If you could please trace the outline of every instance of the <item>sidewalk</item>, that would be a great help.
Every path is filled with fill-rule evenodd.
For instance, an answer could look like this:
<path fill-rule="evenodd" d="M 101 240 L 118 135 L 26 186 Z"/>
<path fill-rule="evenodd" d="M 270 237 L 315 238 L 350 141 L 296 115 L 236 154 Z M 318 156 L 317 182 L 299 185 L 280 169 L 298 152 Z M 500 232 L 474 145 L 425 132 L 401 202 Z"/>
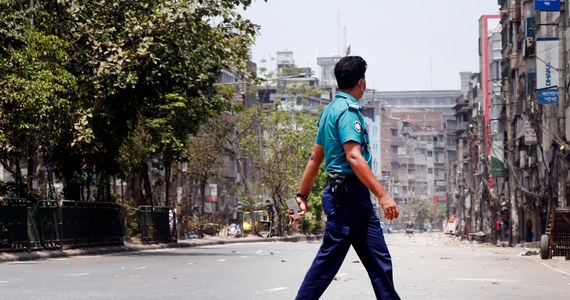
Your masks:
<path fill-rule="evenodd" d="M 25 251 L 5 252 L 0 252 L 0 263 L 20 261 L 27 261 L 88 255 L 97 255 L 117 253 L 130 252 L 171 248 L 179 248 L 194 247 L 240 243 L 269 242 L 303 242 L 320 240 L 320 236 L 307 236 L 299 234 L 294 236 L 265 238 L 253 236 L 249 236 L 244 238 L 238 238 L 219 236 L 214 236 L 197 239 L 180 240 L 176 243 L 160 244 L 136 244 L 125 242 L 123 246 L 113 246 L 91 247 L 76 249 L 53 250 L 33 251 L 29 252 Z"/>

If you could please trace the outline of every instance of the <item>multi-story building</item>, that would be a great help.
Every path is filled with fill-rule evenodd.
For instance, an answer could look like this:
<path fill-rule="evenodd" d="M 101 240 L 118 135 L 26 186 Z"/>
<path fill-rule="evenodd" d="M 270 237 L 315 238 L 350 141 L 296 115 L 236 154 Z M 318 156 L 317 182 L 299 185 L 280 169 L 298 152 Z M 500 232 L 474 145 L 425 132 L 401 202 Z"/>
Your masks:
<path fill-rule="evenodd" d="M 460 90 L 436 90 L 414 91 L 368 91 L 363 100 L 365 102 L 378 101 L 386 107 L 395 107 L 403 109 L 417 109 L 435 112 L 439 112 L 448 115 L 453 115 L 453 109 L 456 98 L 460 95 Z"/>
<path fill-rule="evenodd" d="M 568 206 L 568 175 L 566 170 L 568 130 L 565 121 L 570 115 L 567 104 L 565 75 L 569 64 L 566 54 L 570 47 L 565 41 L 570 32 L 566 25 L 570 20 L 566 13 L 570 7 L 570 2 L 546 1 L 498 0 L 501 14 L 482 16 L 479 22 L 480 69 L 478 74 L 471 76 L 469 91 L 457 99 L 455 108 L 457 125 L 456 132 L 458 139 L 458 160 L 451 171 L 459 174 L 454 184 L 455 196 L 450 210 L 465 222 L 465 231 L 479 230 L 507 241 L 512 245 L 522 240 L 535 241 L 546 231 L 547 211 L 555 206 Z M 495 223 L 503 225 L 500 237 L 494 234 Z"/>

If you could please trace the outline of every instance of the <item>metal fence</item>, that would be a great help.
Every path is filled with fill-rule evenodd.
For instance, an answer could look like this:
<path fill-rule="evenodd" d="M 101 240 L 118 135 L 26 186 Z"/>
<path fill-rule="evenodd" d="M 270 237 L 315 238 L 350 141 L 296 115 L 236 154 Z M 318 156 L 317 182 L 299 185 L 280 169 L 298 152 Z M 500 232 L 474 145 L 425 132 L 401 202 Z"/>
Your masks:
<path fill-rule="evenodd" d="M 141 239 L 143 243 L 164 243 L 175 242 L 177 241 L 175 220 L 177 219 L 174 211 L 167 207 L 138 206 L 136 214 L 139 224 L 139 230 L 141 234 Z"/>
<path fill-rule="evenodd" d="M 123 245 L 123 227 L 120 216 L 120 206 L 113 203 L 91 202 L 63 201 L 61 207 L 61 220 L 63 228 L 61 238 L 63 246 L 70 247 L 77 247 L 107 245 Z"/>
<path fill-rule="evenodd" d="M 0 251 L 26 251 L 44 249 L 55 249 L 124 244 L 124 226 L 120 205 L 113 203 L 70 201 L 40 201 L 33 205 L 25 199 L 0 199 Z M 137 219 L 142 242 L 147 243 L 168 243 L 177 241 L 174 211 L 166 207 L 140 206 L 136 211 Z"/>
<path fill-rule="evenodd" d="M 33 207 L 29 201 L 22 199 L 5 199 L 0 205 L 0 251 L 9 251 L 47 249 L 59 249 L 65 247 L 71 248 L 78 247 L 108 245 L 123 245 L 123 224 L 121 220 L 120 206 L 113 203 L 62 201 L 60 205 L 57 201 L 40 201 Z"/>
<path fill-rule="evenodd" d="M 41 247 L 38 235 L 39 236 L 35 222 L 34 211 L 27 200 L 23 199 L 7 199 L 4 203 L 0 204 L 0 251 L 21 250 L 28 250 L 37 249 Z"/>

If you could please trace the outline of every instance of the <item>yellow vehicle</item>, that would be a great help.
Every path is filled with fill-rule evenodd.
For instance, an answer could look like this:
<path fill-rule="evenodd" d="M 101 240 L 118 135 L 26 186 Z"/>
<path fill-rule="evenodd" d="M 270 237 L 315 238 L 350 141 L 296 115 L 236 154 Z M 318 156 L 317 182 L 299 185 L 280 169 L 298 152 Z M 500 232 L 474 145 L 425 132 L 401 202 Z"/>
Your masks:
<path fill-rule="evenodd" d="M 242 232 L 247 233 L 251 232 L 252 220 L 250 211 L 247 211 L 243 213 L 242 226 L 243 230 L 244 231 Z M 253 213 L 254 219 L 256 223 L 261 222 L 265 222 L 269 221 L 269 217 L 266 210 L 255 210 Z"/>

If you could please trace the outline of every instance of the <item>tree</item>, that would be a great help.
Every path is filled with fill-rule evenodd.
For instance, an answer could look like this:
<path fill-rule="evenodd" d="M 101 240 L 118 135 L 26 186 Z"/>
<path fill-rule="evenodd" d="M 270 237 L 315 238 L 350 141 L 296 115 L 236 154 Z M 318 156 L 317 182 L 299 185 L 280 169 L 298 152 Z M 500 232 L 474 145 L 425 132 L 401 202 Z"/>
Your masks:
<path fill-rule="evenodd" d="M 30 21 L 31 15 L 25 6 L 21 6 L 20 1 L 9 1 L 0 3 L 0 83 L 0 160 L 5 168 L 12 173 L 18 186 L 19 197 L 31 197 L 32 181 L 36 174 L 36 167 L 40 160 L 48 165 L 52 149 L 65 130 L 72 125 L 75 112 L 70 98 L 76 91 L 76 78 L 63 67 L 70 59 L 66 52 L 67 44 L 56 36 L 39 31 L 32 27 Z M 21 161 L 27 162 L 27 179 L 22 176 Z"/>
<path fill-rule="evenodd" d="M 209 179 L 215 179 L 221 177 L 223 165 L 223 158 L 225 153 L 227 138 L 231 136 L 233 125 L 227 121 L 228 115 L 212 118 L 203 125 L 200 131 L 190 139 L 190 143 L 188 149 L 188 170 L 199 188 L 199 193 L 201 196 L 200 207 L 204 208 L 205 202 L 205 195 L 206 185 Z"/>
<path fill-rule="evenodd" d="M 202 122 L 226 109 L 228 99 L 217 94 L 213 84 L 222 68 L 245 69 L 249 49 L 258 27 L 239 15 L 236 8 L 249 6 L 252 1 L 242 0 L 161 1 L 107 0 L 95 1 L 47 0 L 37 4 L 34 10 L 35 30 L 43 36 L 52 36 L 62 41 L 59 45 L 69 59 L 60 59 L 59 67 L 73 76 L 78 89 L 66 88 L 59 97 L 68 101 L 72 110 L 59 129 L 55 143 L 49 151 L 51 162 L 63 181 L 66 199 L 80 199 L 88 183 L 85 174 L 96 174 L 98 179 L 97 199 L 109 199 L 111 177 L 118 175 L 125 177 L 126 171 L 135 169 L 121 164 L 118 153 L 126 140 L 140 136 L 130 134 L 137 130 L 144 130 L 150 144 L 146 154 L 136 156 L 147 161 L 134 163 L 143 166 L 152 159 L 158 160 L 168 170 L 173 161 L 184 158 L 188 135 L 196 132 Z M 2 2 L 4 12 L 17 12 L 21 22 L 30 10 L 19 1 Z M 3 34 L 6 44 L 21 44 L 18 39 L 8 35 L 17 22 L 7 20 L 11 22 Z M 4 51 L 2 55 L 8 60 L 17 60 L 13 52 Z M 6 128 L 6 135 L 16 135 L 15 129 Z M 142 169 L 139 176 L 149 176 Z M 11 113 L 9 106 L 6 113 Z"/>
<path fill-rule="evenodd" d="M 286 218 L 286 199 L 294 196 L 313 145 L 313 140 L 316 133 L 316 115 L 301 111 L 265 109 L 261 106 L 256 106 L 248 109 L 244 118 L 246 124 L 253 124 L 255 119 L 263 126 L 263 132 L 258 131 L 258 126 L 251 126 L 240 143 L 242 149 L 251 157 L 256 168 L 263 170 L 260 180 L 274 203 L 276 229 L 278 233 L 283 233 L 284 218 Z"/>
<path fill-rule="evenodd" d="M 405 218 L 402 218 L 402 222 L 410 221 L 414 223 L 418 228 L 422 228 L 423 224 L 427 222 L 432 223 L 434 220 L 435 207 L 428 200 L 418 199 L 412 199 L 406 204 L 405 204 L 402 210 L 402 214 Z"/>

